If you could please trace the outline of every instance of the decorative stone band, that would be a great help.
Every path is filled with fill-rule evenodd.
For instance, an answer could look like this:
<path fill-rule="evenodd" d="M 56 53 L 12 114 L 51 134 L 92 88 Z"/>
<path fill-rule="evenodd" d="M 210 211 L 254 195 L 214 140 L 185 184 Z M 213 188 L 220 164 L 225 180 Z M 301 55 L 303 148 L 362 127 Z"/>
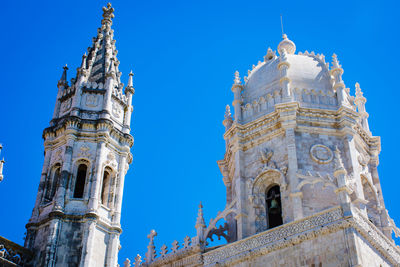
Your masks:
<path fill-rule="evenodd" d="M 391 262 L 395 266 L 400 266 L 400 251 L 399 247 L 395 245 L 395 243 L 390 240 L 372 223 L 356 208 L 356 213 L 353 219 L 353 226 L 365 239 L 369 241 L 372 246 L 376 249 Z"/>
<path fill-rule="evenodd" d="M 250 257 L 266 254 L 273 251 L 298 244 L 304 241 L 316 238 L 318 236 L 335 232 L 342 229 L 353 228 L 367 240 L 387 259 L 396 266 L 400 263 L 400 250 L 388 239 L 371 223 L 359 212 L 353 217 L 349 217 L 345 218 L 340 207 L 334 207 L 304 219 L 286 224 L 281 226 L 227 245 L 205 253 L 203 255 L 204 266 L 212 266 L 223 263 L 227 265 L 228 261 L 231 264 L 242 261 Z"/>
<path fill-rule="evenodd" d="M 22 266 L 26 267 L 33 266 L 32 262 L 31 262 L 33 258 L 33 253 L 29 250 L 25 248 L 24 248 L 17 244 L 7 239 L 0 236 L 0 266 Z"/>

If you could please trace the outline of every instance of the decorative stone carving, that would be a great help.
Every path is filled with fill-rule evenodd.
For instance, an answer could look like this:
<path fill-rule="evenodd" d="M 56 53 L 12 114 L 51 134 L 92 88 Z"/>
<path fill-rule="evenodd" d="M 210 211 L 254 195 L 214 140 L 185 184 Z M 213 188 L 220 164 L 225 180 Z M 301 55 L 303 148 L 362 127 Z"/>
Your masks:
<path fill-rule="evenodd" d="M 72 99 L 70 98 L 61 103 L 61 113 L 64 113 L 68 112 L 71 107 L 72 101 Z"/>
<path fill-rule="evenodd" d="M 54 162 L 62 162 L 63 152 L 63 148 L 61 148 L 57 149 L 54 153 L 53 163 Z"/>
<path fill-rule="evenodd" d="M 85 158 L 91 158 L 92 155 L 90 151 L 90 147 L 88 145 L 84 144 L 80 146 L 79 151 L 77 155 L 78 157 Z"/>
<path fill-rule="evenodd" d="M 86 106 L 91 107 L 97 107 L 98 103 L 98 96 L 94 94 L 87 94 L 86 99 Z M 96 85 L 97 87 L 97 84 Z"/>
<path fill-rule="evenodd" d="M 216 249 L 204 254 L 204 265 L 209 265 L 217 262 L 222 263 L 227 259 L 248 251 L 251 251 L 262 247 L 266 247 L 267 251 L 271 251 L 291 246 L 302 241 L 303 240 L 296 240 L 296 236 L 301 233 L 307 233 L 304 237 L 305 240 L 313 237 L 311 230 L 336 221 L 342 218 L 342 212 L 340 208 L 333 208 L 321 214 L 314 215 L 307 218 L 283 225 L 272 230 L 252 237 L 253 238 L 244 239 L 217 249 Z"/>
<path fill-rule="evenodd" d="M 112 113 L 115 118 L 120 118 L 122 113 L 122 109 L 120 105 L 117 102 L 113 101 L 112 106 Z"/>
<path fill-rule="evenodd" d="M 312 146 L 310 150 L 310 155 L 312 159 L 316 162 L 320 164 L 325 164 L 330 163 L 333 159 L 333 154 L 332 150 L 328 147 L 324 145 L 320 144 L 316 144 Z"/>

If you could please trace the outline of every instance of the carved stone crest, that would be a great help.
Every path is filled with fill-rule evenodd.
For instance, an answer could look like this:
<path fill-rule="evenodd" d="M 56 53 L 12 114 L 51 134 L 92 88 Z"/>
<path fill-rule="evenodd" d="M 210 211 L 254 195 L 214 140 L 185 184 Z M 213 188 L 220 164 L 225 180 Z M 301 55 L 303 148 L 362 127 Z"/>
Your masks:
<path fill-rule="evenodd" d="M 88 94 L 86 97 L 86 106 L 91 107 L 96 107 L 98 104 L 98 99 L 97 95 L 92 94 Z"/>
<path fill-rule="evenodd" d="M 119 104 L 115 102 L 113 102 L 112 105 L 112 114 L 115 116 L 113 117 L 120 118 L 122 112 L 121 108 Z"/>
<path fill-rule="evenodd" d="M 333 159 L 333 154 L 332 150 L 328 147 L 321 144 L 316 144 L 312 146 L 310 150 L 310 155 L 313 160 L 320 164 L 325 164 L 330 163 Z"/>
<path fill-rule="evenodd" d="M 84 144 L 80 146 L 78 154 L 78 157 L 89 158 L 91 157 L 90 148 L 88 145 Z"/>
<path fill-rule="evenodd" d="M 66 112 L 71 108 L 72 100 L 70 97 L 69 99 L 68 99 L 61 103 L 61 112 L 64 113 Z"/>

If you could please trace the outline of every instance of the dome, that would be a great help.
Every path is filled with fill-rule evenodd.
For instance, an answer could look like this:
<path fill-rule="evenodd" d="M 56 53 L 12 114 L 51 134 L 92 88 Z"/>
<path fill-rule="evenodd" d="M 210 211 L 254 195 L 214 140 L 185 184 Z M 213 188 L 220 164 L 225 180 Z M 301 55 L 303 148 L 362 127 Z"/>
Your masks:
<path fill-rule="evenodd" d="M 329 70 L 325 63 L 323 56 L 306 53 L 290 54 L 291 51 L 295 51 L 295 46 L 293 42 L 283 40 L 277 49 L 284 49 L 289 52 L 283 57 L 285 57 L 284 61 L 289 65 L 287 72 L 287 76 L 290 80 L 290 86 L 291 90 L 296 89 L 304 90 L 302 89 L 321 91 L 332 91 L 331 86 Z M 280 91 L 281 87 L 280 83 L 281 73 L 278 66 L 283 60 L 282 54 L 280 57 L 275 57 L 260 63 L 250 72 L 245 84 L 244 85 L 242 96 L 243 96 L 244 103 L 249 103 L 254 101 L 269 94 L 274 94 L 276 90 Z M 293 43 L 292 47 L 289 42 Z"/>

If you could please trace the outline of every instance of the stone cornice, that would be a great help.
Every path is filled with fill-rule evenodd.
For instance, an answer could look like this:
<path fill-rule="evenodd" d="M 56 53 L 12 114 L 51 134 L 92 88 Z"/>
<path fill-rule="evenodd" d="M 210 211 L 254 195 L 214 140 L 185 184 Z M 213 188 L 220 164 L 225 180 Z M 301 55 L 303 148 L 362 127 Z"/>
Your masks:
<path fill-rule="evenodd" d="M 81 119 L 77 117 L 68 116 L 58 120 L 56 125 L 44 129 L 43 134 L 43 138 L 45 141 L 45 143 L 51 143 L 51 141 L 57 137 L 66 133 L 79 136 L 86 135 L 90 137 L 94 137 L 111 136 L 121 144 L 126 144 L 130 147 L 132 147 L 134 141 L 132 135 L 124 133 L 115 127 L 112 121 L 105 119 L 91 120 Z M 82 132 L 82 129 L 86 129 L 87 131 Z"/>
<path fill-rule="evenodd" d="M 380 138 L 371 136 L 357 123 L 359 116 L 357 112 L 350 108 L 345 107 L 341 107 L 337 110 L 332 110 L 300 107 L 297 102 L 277 104 L 274 111 L 243 125 L 236 122 L 224 133 L 224 139 L 228 140 L 234 150 L 232 153 L 236 152 L 236 149 L 247 150 L 259 144 L 258 140 L 261 136 L 263 141 L 270 139 L 283 133 L 283 127 L 294 127 L 306 132 L 324 132 L 331 135 L 342 136 L 346 134 L 357 135 L 368 145 L 374 147 L 380 151 Z"/>

